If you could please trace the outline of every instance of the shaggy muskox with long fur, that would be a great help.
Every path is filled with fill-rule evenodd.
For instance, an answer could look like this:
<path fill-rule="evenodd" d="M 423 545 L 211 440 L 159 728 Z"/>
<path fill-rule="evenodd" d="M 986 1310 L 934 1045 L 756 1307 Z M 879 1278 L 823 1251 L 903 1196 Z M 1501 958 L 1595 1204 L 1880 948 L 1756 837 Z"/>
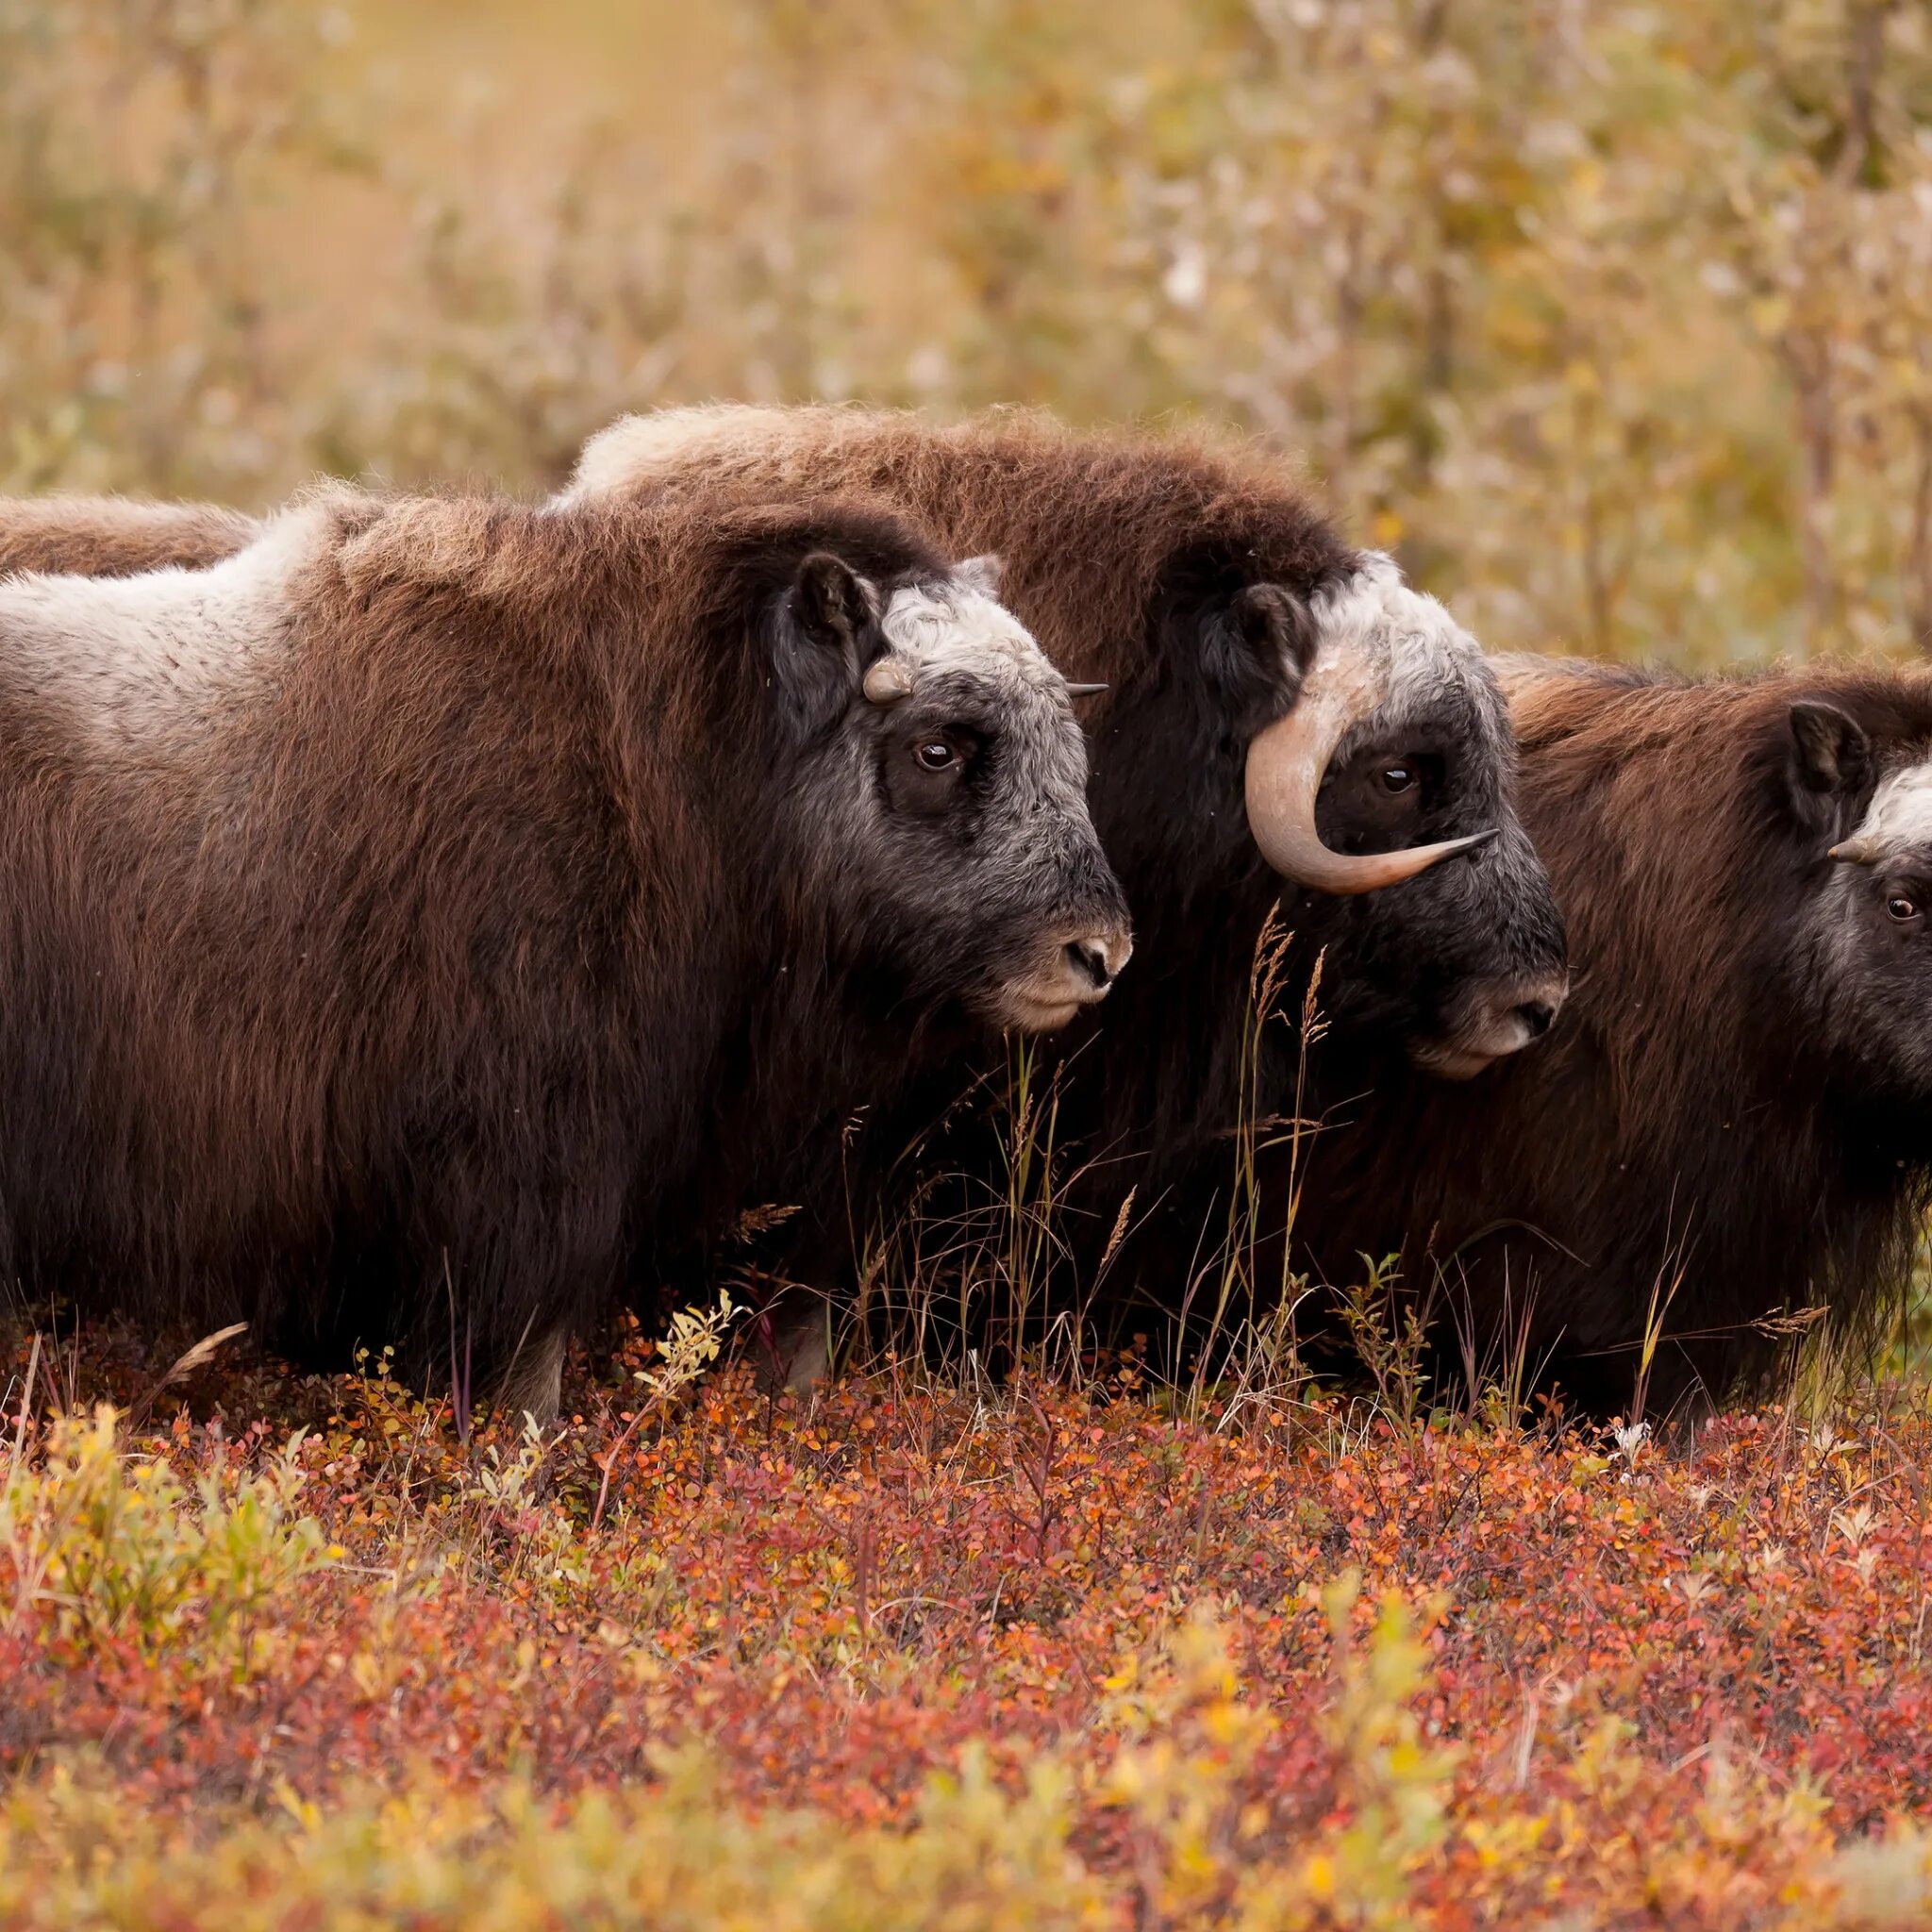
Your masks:
<path fill-rule="evenodd" d="M 1411 1291 L 1434 1289 L 1453 1364 L 1459 1327 L 1478 1365 L 1521 1351 L 1592 1411 L 1628 1413 L 1651 1333 L 1650 1407 L 1666 1410 L 1696 1384 L 1712 1395 L 1769 1368 L 1801 1310 L 1824 1307 L 1856 1326 L 1905 1283 L 1932 1160 L 1932 677 L 1824 668 L 1711 681 L 1532 658 L 1502 660 L 1523 757 L 1523 816 L 1553 874 L 1571 935 L 1574 990 L 1561 1023 L 1542 1047 L 1461 1091 L 1393 1075 L 1312 1150 L 1297 1234 L 1319 1273 L 1345 1278 L 1361 1252 L 1400 1252 Z"/>
<path fill-rule="evenodd" d="M 1069 678 L 1107 688 L 1085 702 L 1094 819 L 1134 908 L 1142 961 L 1109 1006 L 1103 1038 L 1080 1051 L 1058 1123 L 1097 1166 L 1069 1236 L 1083 1286 L 1091 1286 L 1122 1197 L 1137 1189 L 1136 1233 L 1111 1269 L 1173 1307 L 1231 1162 L 1226 1136 L 1238 1113 L 1251 968 L 1261 925 L 1279 900 L 1302 979 L 1321 958 L 1324 1051 L 1339 1065 L 1391 1051 L 1437 1075 L 1469 1076 L 1541 1036 L 1564 998 L 1562 930 L 1546 877 L 1512 806 L 1513 753 L 1503 701 L 1478 651 L 1435 600 L 1412 592 L 1386 559 L 1353 549 L 1273 465 L 1184 443 L 1072 436 L 1039 419 L 1003 414 L 943 430 L 897 414 L 837 409 L 711 408 L 626 419 L 590 442 L 564 502 L 583 503 L 695 489 L 860 491 L 911 516 L 941 547 L 1000 550 L 1009 600 Z M 1257 1085 L 1264 1113 L 1295 1106 L 1299 1049 L 1288 1026 L 1266 1028 Z M 904 1111 L 870 1130 L 881 1158 L 896 1155 L 911 1124 Z M 823 1200 L 840 1191 L 806 1179 L 788 1199 Z"/>
<path fill-rule="evenodd" d="M 393 1339 L 417 1373 L 451 1372 L 541 1412 L 554 1405 L 562 1339 L 603 1307 L 641 1254 L 731 1211 L 829 1101 L 859 1103 L 874 1079 L 973 1025 L 1052 1027 L 1101 994 L 1127 952 L 1124 908 L 1086 814 L 1083 745 L 1060 676 L 991 594 L 989 560 L 954 567 L 875 508 L 691 503 L 541 510 L 487 501 L 381 501 L 344 492 L 288 511 L 224 563 L 111 580 L 30 575 L 0 583 L 0 1269 L 36 1288 L 207 1323 L 245 1315 L 300 1355 Z"/>

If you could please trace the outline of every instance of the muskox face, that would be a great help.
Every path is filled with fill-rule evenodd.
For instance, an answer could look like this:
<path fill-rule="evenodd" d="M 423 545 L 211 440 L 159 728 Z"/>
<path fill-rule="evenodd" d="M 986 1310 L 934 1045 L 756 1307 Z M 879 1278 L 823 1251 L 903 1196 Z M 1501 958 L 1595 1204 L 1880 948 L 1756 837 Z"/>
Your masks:
<path fill-rule="evenodd" d="M 1274 739 L 1286 741 L 1304 729 L 1304 710 L 1346 675 L 1355 701 L 1329 727 L 1333 735 L 1313 804 L 1313 840 L 1320 849 L 1365 866 L 1371 855 L 1428 863 L 1364 889 L 1347 878 L 1307 898 L 1293 915 L 1299 937 L 1325 950 L 1322 1005 L 1333 1024 L 1355 1038 L 1398 1042 L 1422 1070 L 1461 1079 L 1540 1038 L 1555 1019 L 1568 991 L 1563 929 L 1547 875 L 1515 813 L 1513 744 L 1503 697 L 1479 650 L 1435 599 L 1410 591 L 1391 561 L 1371 554 L 1355 576 L 1308 602 L 1302 650 L 1310 665 L 1296 707 L 1256 740 L 1248 763 L 1249 819 L 1263 851 L 1289 876 L 1322 885 L 1257 816 L 1257 763 Z"/>
<path fill-rule="evenodd" d="M 977 558 L 948 574 L 875 586 L 823 553 L 806 559 L 791 595 L 779 667 L 814 744 L 814 785 L 799 802 L 802 854 L 841 918 L 847 941 L 898 982 L 897 995 L 923 1005 L 955 994 L 983 1022 L 1035 1030 L 1056 1029 L 1106 993 L 1131 951 L 1127 910 L 1087 813 L 1085 745 L 1065 682 L 995 595 L 996 561 Z"/>
<path fill-rule="evenodd" d="M 1871 1097 L 1923 1108 L 1932 1095 L 1932 747 L 1917 738 L 1888 743 L 1833 703 L 1800 701 L 1790 707 L 1790 778 L 1800 838 L 1807 846 L 1798 954 L 1803 989 L 1823 1010 L 1824 1039 L 1837 1063 L 1859 1069 L 1859 1088 Z"/>

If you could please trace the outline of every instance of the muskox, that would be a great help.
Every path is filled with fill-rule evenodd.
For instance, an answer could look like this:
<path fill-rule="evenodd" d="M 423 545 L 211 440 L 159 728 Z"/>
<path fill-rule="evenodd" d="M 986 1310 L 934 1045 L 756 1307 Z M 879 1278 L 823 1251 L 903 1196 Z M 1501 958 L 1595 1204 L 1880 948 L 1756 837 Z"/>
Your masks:
<path fill-rule="evenodd" d="M 1830 1309 L 1855 1328 L 1906 1281 L 1932 1158 L 1932 678 L 1877 671 L 1809 669 L 1710 681 L 1531 658 L 1504 665 L 1523 758 L 1523 816 L 1553 874 L 1571 933 L 1575 987 L 1562 1022 L 1541 1049 L 1458 1091 L 1394 1075 L 1314 1146 L 1297 1232 L 1302 1258 L 1329 1279 L 1357 1271 L 1358 1253 L 1402 1255 L 1407 1289 L 1436 1303 L 1450 1366 L 1466 1350 L 1491 1372 L 1513 1355 L 1594 1413 L 1629 1412 L 1649 1354 L 1649 1405 L 1665 1410 L 1694 1390 L 1705 1399 L 1767 1372 L 1809 1308 Z"/>
<path fill-rule="evenodd" d="M 1562 928 L 1544 872 L 1512 807 L 1513 753 L 1502 696 L 1475 646 L 1435 600 L 1411 591 L 1387 558 L 1356 550 L 1273 466 L 1240 453 L 1137 439 L 1073 436 L 1036 417 L 1002 414 L 943 430 L 894 413 L 724 408 L 629 418 L 591 441 L 561 502 L 577 504 L 693 490 L 859 491 L 909 515 L 941 547 L 1001 551 L 1008 599 L 1069 678 L 1102 688 L 1085 702 L 1094 820 L 1134 908 L 1142 961 L 1109 1005 L 1103 1039 L 1074 1038 L 1058 1128 L 1083 1148 L 1091 1183 L 1064 1231 L 1083 1291 L 1091 1289 L 1128 1191 L 1136 1192 L 1132 1236 L 1109 1257 L 1112 1283 L 1176 1303 L 1232 1163 L 1226 1137 L 1242 1105 L 1242 1046 L 1257 935 L 1278 900 L 1301 982 L 1321 963 L 1322 1051 L 1347 1092 L 1374 1057 L 1393 1053 L 1436 1076 L 1469 1077 L 1545 1032 L 1565 995 Z M 1300 1057 L 1291 1027 L 1266 1027 L 1255 1088 L 1264 1115 L 1295 1108 Z M 916 1124 L 903 1111 L 869 1130 L 880 1158 L 892 1158 Z M 838 1191 L 805 1177 L 790 1199 L 820 1200 Z"/>
<path fill-rule="evenodd" d="M 194 568 L 229 557 L 262 534 L 262 523 L 242 512 L 210 504 L 152 502 L 119 497 L 74 496 L 41 498 L 0 498 L 0 577 L 25 572 L 120 577 L 168 567 Z"/>
<path fill-rule="evenodd" d="M 225 562 L 113 580 L 30 575 L 0 583 L 0 949 L 8 993 L 0 1008 L 0 1267 L 37 1289 L 208 1324 L 244 1316 L 300 1357 L 393 1341 L 415 1374 L 441 1371 L 541 1413 L 554 1406 L 561 1347 L 652 1247 L 741 1207 L 806 1121 L 970 1026 L 1054 1026 L 1103 993 L 1128 949 L 1124 904 L 1086 814 L 1083 744 L 1060 677 L 993 596 L 988 558 L 954 568 L 876 508 L 706 502 L 541 509 L 488 501 L 383 501 L 341 491 L 288 511 Z"/>

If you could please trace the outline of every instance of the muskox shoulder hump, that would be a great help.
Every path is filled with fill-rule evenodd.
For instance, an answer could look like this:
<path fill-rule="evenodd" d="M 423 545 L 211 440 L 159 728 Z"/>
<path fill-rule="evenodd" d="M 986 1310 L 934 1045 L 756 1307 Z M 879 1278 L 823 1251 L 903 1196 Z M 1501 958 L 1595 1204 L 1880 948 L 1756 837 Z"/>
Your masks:
<path fill-rule="evenodd" d="M 713 403 L 622 416 L 586 441 L 570 480 L 556 501 L 566 505 L 646 492 L 672 471 L 728 472 L 732 458 L 748 444 L 768 448 L 785 441 L 813 441 L 835 436 L 840 424 L 864 425 L 867 413 L 831 407 L 800 408 Z"/>

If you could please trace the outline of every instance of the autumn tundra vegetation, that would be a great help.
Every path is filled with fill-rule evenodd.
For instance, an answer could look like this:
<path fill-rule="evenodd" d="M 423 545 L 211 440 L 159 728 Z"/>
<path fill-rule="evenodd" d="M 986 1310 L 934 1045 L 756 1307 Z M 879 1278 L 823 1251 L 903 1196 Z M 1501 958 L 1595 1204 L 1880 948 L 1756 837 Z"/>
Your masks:
<path fill-rule="evenodd" d="M 0 0 L 0 897 L 4 1405 L 0 1403 L 0 1923 L 28 1926 L 1889 1926 L 1932 1919 L 1932 1386 L 1919 1279 L 1932 1098 L 1923 956 L 1932 857 L 1932 22 L 1896 0 L 1580 7 L 1520 0 L 582 8 L 313 8 L 302 0 Z"/>

